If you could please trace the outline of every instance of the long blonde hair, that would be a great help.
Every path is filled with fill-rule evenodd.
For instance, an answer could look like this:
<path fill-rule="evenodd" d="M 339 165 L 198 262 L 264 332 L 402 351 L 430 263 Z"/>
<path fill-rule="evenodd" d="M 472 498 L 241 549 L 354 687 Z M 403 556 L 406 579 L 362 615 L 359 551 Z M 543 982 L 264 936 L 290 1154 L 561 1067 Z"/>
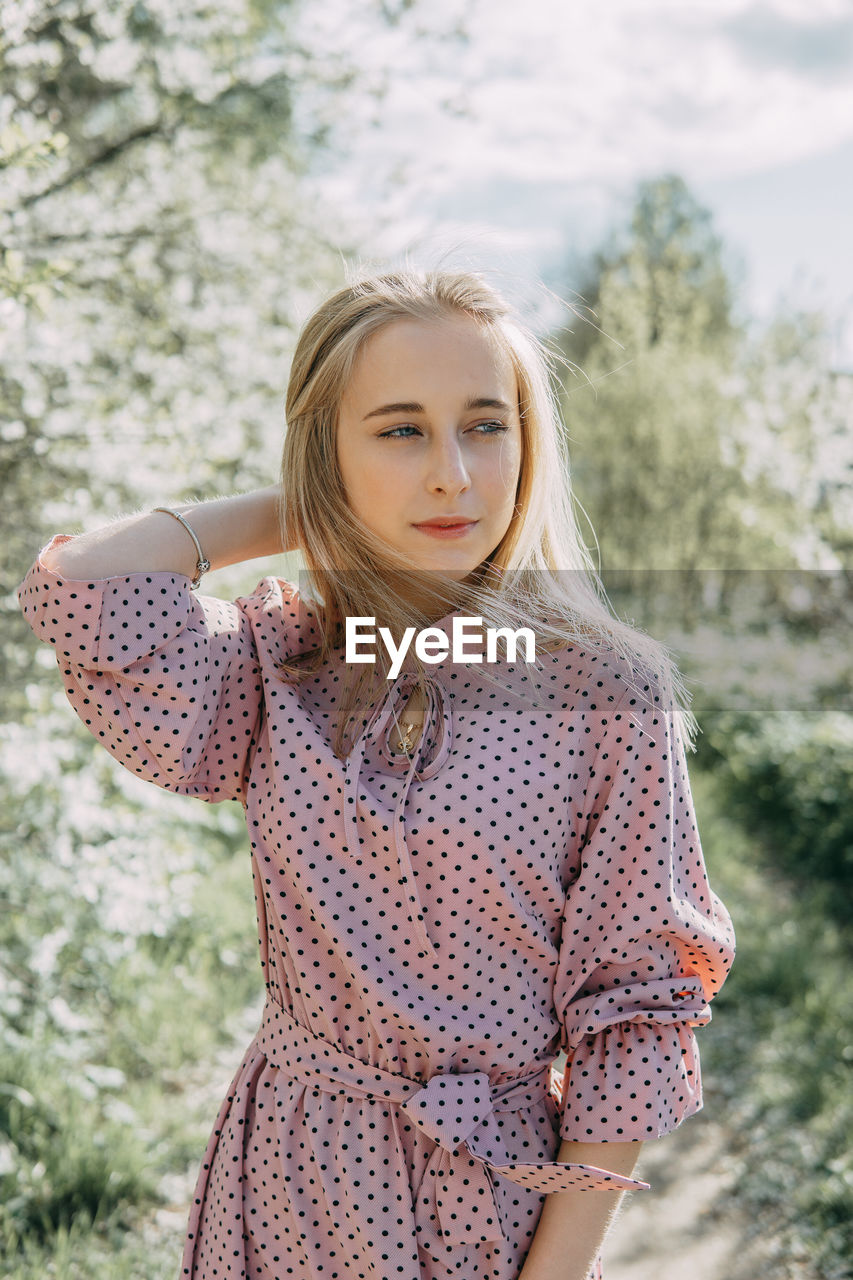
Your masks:
<path fill-rule="evenodd" d="M 643 688 L 650 679 L 673 704 L 679 732 L 689 746 L 696 728 L 682 678 L 665 645 L 615 616 L 580 533 L 570 481 L 565 435 L 553 382 L 554 358 L 486 279 L 468 271 L 417 271 L 409 269 L 359 277 L 323 302 L 304 325 L 294 354 L 286 399 L 286 431 L 283 450 L 281 511 L 283 546 L 300 548 L 318 605 L 315 617 L 322 640 L 312 651 L 284 659 L 282 677 L 298 682 L 317 671 L 341 643 L 346 616 L 374 616 L 398 638 L 407 626 L 422 627 L 458 607 L 492 627 L 532 627 L 539 649 L 554 650 L 572 645 L 622 658 Z M 349 505 L 337 458 L 336 437 L 339 407 L 364 342 L 384 326 L 401 319 L 435 320 L 461 314 L 470 317 L 496 339 L 511 361 L 518 382 L 522 454 L 515 509 L 505 536 L 485 562 L 463 584 L 440 574 L 425 575 L 415 561 L 377 537 L 356 517 Z M 344 688 L 334 750 L 343 755 L 347 726 L 367 709 L 388 672 L 378 653 L 376 667 L 366 668 Z M 422 614 L 409 603 L 416 593 L 432 602 Z M 408 660 L 422 680 L 426 668 L 413 656 Z"/>

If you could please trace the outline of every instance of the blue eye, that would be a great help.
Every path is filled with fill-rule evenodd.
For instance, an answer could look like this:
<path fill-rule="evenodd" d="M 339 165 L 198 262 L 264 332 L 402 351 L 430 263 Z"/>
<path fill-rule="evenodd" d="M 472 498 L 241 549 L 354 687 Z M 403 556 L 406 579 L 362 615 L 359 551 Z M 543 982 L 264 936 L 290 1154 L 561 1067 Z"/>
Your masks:
<path fill-rule="evenodd" d="M 475 430 L 479 431 L 483 434 L 491 435 L 506 432 L 508 428 L 505 424 L 499 421 L 480 423 L 476 425 Z M 491 428 L 491 430 L 480 430 L 484 428 Z"/>
<path fill-rule="evenodd" d="M 380 434 L 379 438 L 394 438 L 399 439 L 408 437 L 397 434 L 401 432 L 417 431 L 418 429 L 410 424 L 406 424 L 399 427 L 394 428 Z"/>

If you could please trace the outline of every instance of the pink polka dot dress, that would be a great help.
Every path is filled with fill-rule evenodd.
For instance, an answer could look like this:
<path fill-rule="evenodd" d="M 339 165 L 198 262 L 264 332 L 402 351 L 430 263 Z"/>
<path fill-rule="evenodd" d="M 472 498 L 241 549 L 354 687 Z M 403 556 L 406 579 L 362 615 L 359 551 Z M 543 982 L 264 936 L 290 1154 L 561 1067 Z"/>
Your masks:
<path fill-rule="evenodd" d="M 88 582 L 59 578 L 37 560 L 19 590 L 21 605 L 36 635 L 54 645 L 70 703 L 97 739 L 131 772 L 178 794 L 243 803 L 250 836 L 266 1008 L 216 1119 L 197 1183 L 180 1274 L 196 1280 L 517 1280 L 549 1190 L 645 1187 L 608 1170 L 555 1162 L 561 1137 L 590 1143 L 655 1138 L 701 1107 L 700 1071 L 694 1036 L 733 959 L 730 916 L 708 885 L 680 739 L 661 695 L 631 688 L 621 659 L 571 648 L 538 656 L 536 679 L 504 662 L 498 688 L 475 663 L 431 667 L 422 735 L 409 754 L 397 752 L 396 725 L 414 685 L 409 673 L 389 683 L 349 756 L 340 761 L 332 749 L 344 654 L 299 686 L 283 682 L 276 668 L 283 658 L 312 648 L 318 638 L 309 604 L 290 583 L 270 576 L 234 603 L 195 593 L 180 573 L 138 572 Z M 568 1056 L 562 1081 L 551 1068 L 561 1048 Z"/>

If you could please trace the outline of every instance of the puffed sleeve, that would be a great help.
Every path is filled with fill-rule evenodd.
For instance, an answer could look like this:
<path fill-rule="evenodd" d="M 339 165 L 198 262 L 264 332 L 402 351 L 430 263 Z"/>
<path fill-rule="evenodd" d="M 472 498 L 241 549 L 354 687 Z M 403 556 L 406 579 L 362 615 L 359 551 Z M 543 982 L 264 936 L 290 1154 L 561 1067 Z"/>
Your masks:
<path fill-rule="evenodd" d="M 262 682 L 249 619 L 239 603 L 195 595 L 186 576 L 170 572 L 137 572 L 87 581 L 64 578 L 48 569 L 41 559 L 45 551 L 69 540 L 68 535 L 58 535 L 45 547 L 17 591 L 22 611 L 37 637 L 53 645 L 69 701 L 90 732 L 129 771 L 168 790 L 216 802 L 243 796 L 252 749 L 257 739 L 262 710 Z"/>
<path fill-rule="evenodd" d="M 644 1140 L 669 1132 L 702 1106 L 700 1066 L 693 1028 L 710 1021 L 709 1000 L 720 990 L 734 958 L 734 937 L 730 915 L 709 886 L 695 818 L 683 743 L 675 727 L 672 705 L 651 681 L 642 692 L 630 689 L 597 709 L 599 746 L 589 776 L 579 824 L 580 844 L 577 873 L 566 893 L 555 995 L 567 1064 L 562 1081 L 561 1138 L 589 1142 Z"/>

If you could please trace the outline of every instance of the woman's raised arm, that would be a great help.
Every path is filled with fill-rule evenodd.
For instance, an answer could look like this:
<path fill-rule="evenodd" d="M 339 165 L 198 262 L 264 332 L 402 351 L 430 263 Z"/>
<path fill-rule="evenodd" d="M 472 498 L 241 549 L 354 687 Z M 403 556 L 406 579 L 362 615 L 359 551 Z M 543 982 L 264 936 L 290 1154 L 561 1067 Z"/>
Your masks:
<path fill-rule="evenodd" d="M 178 521 L 165 512 L 145 512 L 124 518 L 102 528 L 80 535 L 45 552 L 42 561 L 48 569 L 69 579 L 94 580 L 141 571 L 169 571 L 194 577 L 198 556 L 191 537 Z M 172 508 L 182 514 L 194 530 L 212 569 L 293 549 L 282 546 L 279 506 L 280 486 L 276 484 L 262 489 L 194 504 L 175 504 Z"/>

